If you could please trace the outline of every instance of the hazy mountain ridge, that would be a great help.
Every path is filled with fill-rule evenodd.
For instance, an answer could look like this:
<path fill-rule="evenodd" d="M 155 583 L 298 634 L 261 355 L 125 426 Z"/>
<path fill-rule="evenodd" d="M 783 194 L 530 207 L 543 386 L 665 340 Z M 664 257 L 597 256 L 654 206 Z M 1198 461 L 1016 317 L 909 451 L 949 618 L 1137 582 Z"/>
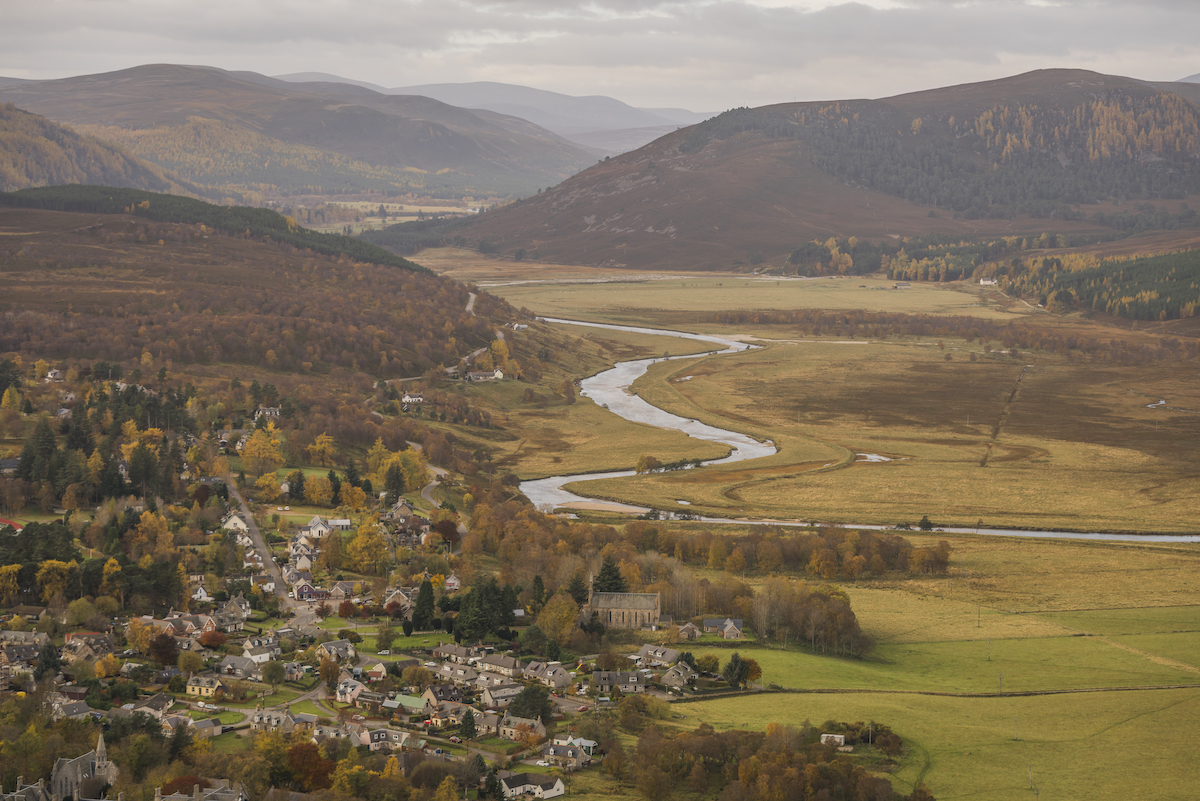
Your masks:
<path fill-rule="evenodd" d="M 1088 205 L 1097 202 L 1167 199 L 1169 212 L 1200 185 L 1200 111 L 1182 95 L 1141 81 L 1076 70 L 1045 70 L 996 81 L 937 89 L 878 100 L 786 104 L 731 111 L 593 167 L 542 194 L 482 216 L 464 231 L 503 250 L 521 249 L 544 258 L 654 268 L 723 268 L 758 259 L 778 266 L 800 242 L 834 235 L 882 238 L 934 232 L 963 236 L 1075 231 L 1095 233 L 1175 224 L 1162 210 L 1141 220 L 1128 210 Z"/>
<path fill-rule="evenodd" d="M 638 108 L 604 95 L 576 96 L 524 86 L 495 82 L 443 83 L 387 88 L 375 84 L 343 78 L 325 73 L 307 72 L 276 76 L 279 80 L 304 84 L 337 82 L 389 94 L 423 95 L 457 106 L 475 109 L 484 109 L 525 119 L 578 143 L 617 152 L 624 152 L 639 146 L 674 128 L 698 123 L 714 115 L 675 108 Z"/>
<path fill-rule="evenodd" d="M 380 94 L 344 84 L 296 84 L 250 73 L 232 73 L 209 67 L 150 65 L 117 72 L 46 81 L 0 85 L 0 99 L 68 124 L 102 126 L 97 133 L 117 128 L 132 132 L 120 138 L 137 155 L 176 164 L 189 160 L 194 181 L 222 186 L 223 176 L 204 172 L 204 161 L 225 162 L 233 151 L 268 169 L 273 154 L 289 153 L 296 148 L 312 148 L 303 158 L 320 162 L 319 167 L 291 174 L 278 166 L 260 179 L 239 181 L 261 192 L 418 191 L 483 195 L 526 194 L 559 181 L 594 161 L 598 151 L 582 148 L 528 122 L 493 112 L 471 112 L 430 98 Z M 199 140 L 186 128 L 197 119 L 216 122 L 231 137 Z M 181 155 L 173 161 L 164 158 L 161 147 L 138 150 L 151 139 L 145 132 L 152 131 Z M 249 134 L 267 138 L 260 149 L 246 153 L 234 141 Z"/>

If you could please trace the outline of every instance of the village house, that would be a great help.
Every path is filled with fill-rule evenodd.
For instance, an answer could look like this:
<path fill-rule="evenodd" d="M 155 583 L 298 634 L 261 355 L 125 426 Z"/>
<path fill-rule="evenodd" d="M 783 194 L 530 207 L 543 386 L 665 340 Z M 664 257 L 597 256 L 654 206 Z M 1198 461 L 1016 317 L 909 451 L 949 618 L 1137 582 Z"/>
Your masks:
<path fill-rule="evenodd" d="M 222 529 L 239 532 L 249 532 L 249 527 L 241 516 L 235 513 L 226 518 L 222 525 Z"/>
<path fill-rule="evenodd" d="M 313 517 L 307 524 L 299 529 L 299 535 L 315 540 L 320 540 L 329 534 L 333 530 L 319 515 Z"/>
<path fill-rule="evenodd" d="M 578 737 L 574 738 L 567 737 L 565 738 L 561 737 L 553 740 L 552 742 L 557 745 L 572 746 L 582 749 L 585 754 L 590 757 L 596 755 L 599 746 L 596 741 Z"/>
<path fill-rule="evenodd" d="M 699 639 L 702 634 L 701 629 L 693 623 L 689 622 L 679 627 L 678 635 L 681 640 L 688 641 Z"/>
<path fill-rule="evenodd" d="M 544 799 L 557 798 L 565 793 L 565 787 L 561 778 L 544 774 L 524 773 L 500 775 L 501 785 L 505 798 L 515 798 L 527 795 L 535 798 Z"/>
<path fill-rule="evenodd" d="M 73 700 L 61 697 L 52 703 L 50 716 L 52 721 L 58 721 L 63 719 L 84 720 L 92 716 L 94 712 L 84 700 Z"/>
<path fill-rule="evenodd" d="M 738 618 L 704 618 L 704 632 L 711 634 L 715 634 L 722 639 L 742 639 L 742 619 Z"/>
<path fill-rule="evenodd" d="M 516 684 L 510 684 L 485 688 L 481 694 L 480 701 L 486 708 L 499 709 L 507 707 L 520 693 L 523 689 L 522 685 Z"/>
<path fill-rule="evenodd" d="M 432 651 L 432 656 L 436 659 L 441 659 L 460 664 L 466 664 L 475 655 L 472 649 L 452 643 L 449 643 L 440 645 Z"/>
<path fill-rule="evenodd" d="M 554 766 L 563 768 L 569 771 L 578 770 L 591 760 L 580 747 L 568 745 L 560 745 L 552 743 L 545 746 L 542 752 L 542 759 Z"/>
<path fill-rule="evenodd" d="M 344 639 L 322 643 L 317 647 L 318 655 L 322 655 L 340 662 L 357 660 L 357 653 L 352 643 Z"/>
<path fill-rule="evenodd" d="M 498 673 L 492 673 L 484 672 L 479 674 L 475 682 L 475 686 L 481 690 L 490 687 L 500 686 L 511 683 L 511 678 Z"/>
<path fill-rule="evenodd" d="M 162 719 L 160 729 L 165 737 L 173 736 L 180 726 L 190 730 L 194 723 L 189 715 L 177 713 L 167 713 Z"/>
<path fill-rule="evenodd" d="M 647 643 L 631 658 L 638 667 L 668 667 L 674 664 L 679 660 L 680 652 L 674 649 Z"/>
<path fill-rule="evenodd" d="M 281 414 L 281 407 L 271 407 L 259 406 L 254 413 L 254 419 L 256 422 L 263 418 L 270 420 L 278 420 Z"/>
<path fill-rule="evenodd" d="M 525 677 L 530 678 L 552 689 L 562 689 L 570 686 L 573 676 L 558 662 L 552 662 L 532 661 L 525 667 L 524 672 Z"/>
<path fill-rule="evenodd" d="M 503 739 L 517 741 L 524 731 L 532 732 L 540 739 L 546 737 L 546 729 L 541 720 L 516 717 L 506 714 L 502 719 L 499 727 L 498 736 Z"/>
<path fill-rule="evenodd" d="M 14 644 L 0 647 L 0 664 L 12 671 L 23 669 L 30 669 L 36 664 L 40 650 L 38 646 L 27 644 Z"/>
<path fill-rule="evenodd" d="M 617 689 L 626 694 L 646 692 L 646 678 L 644 674 L 634 671 L 627 672 L 623 671 L 596 671 L 591 674 L 591 687 L 597 694 L 606 695 Z"/>
<path fill-rule="evenodd" d="M 279 654 L 279 645 L 271 646 L 244 647 L 243 656 L 261 666 Z"/>
<path fill-rule="evenodd" d="M 206 789 L 195 783 L 190 793 L 180 792 L 163 795 L 161 786 L 155 789 L 154 801 L 248 801 L 249 797 L 243 785 L 237 782 L 233 782 L 227 779 L 208 780 L 214 784 Z"/>
<path fill-rule="evenodd" d="M 221 676 L 250 680 L 258 680 L 261 676 L 260 666 L 252 660 L 247 658 L 228 654 L 218 665 L 216 669 Z"/>
<path fill-rule="evenodd" d="M 682 689 L 693 684 L 699 673 L 686 662 L 677 662 L 677 663 L 664 673 L 661 678 L 661 683 L 669 687 L 677 689 Z"/>
<path fill-rule="evenodd" d="M 139 712 L 147 714 L 159 721 L 160 721 L 168 709 L 175 703 L 175 698 L 164 693 L 159 693 L 148 698 L 139 700 L 129 707 L 132 712 Z"/>
<path fill-rule="evenodd" d="M 41 632 L 31 631 L 20 631 L 4 630 L 0 632 L 0 645 L 13 645 L 18 644 L 29 645 L 33 645 L 39 648 L 50 642 L 49 635 Z M 44 611 L 45 607 L 32 607 Z M 14 614 L 20 614 L 14 610 Z"/>
<path fill-rule="evenodd" d="M 428 687 L 421 697 L 425 701 L 427 706 L 432 707 L 444 702 L 458 703 L 462 703 L 463 695 L 461 689 L 453 684 L 436 684 Z"/>
<path fill-rule="evenodd" d="M 82 659 L 90 663 L 115 651 L 115 644 L 111 635 L 107 633 L 86 632 L 73 634 L 68 633 L 62 651 L 62 658 L 66 660 Z"/>
<path fill-rule="evenodd" d="M 363 690 L 354 701 L 354 706 L 367 712 L 372 715 L 378 715 L 382 710 L 382 704 L 386 697 L 383 693 L 374 692 L 369 690 Z"/>
<path fill-rule="evenodd" d="M 365 685 L 354 679 L 345 679 L 337 684 L 336 696 L 339 703 L 348 704 L 353 704 L 361 693 L 366 690 Z"/>
<path fill-rule="evenodd" d="M 478 677 L 477 672 L 469 666 L 445 662 L 432 671 L 439 679 L 449 681 L 461 686 L 474 683 Z"/>
<path fill-rule="evenodd" d="M 224 685 L 220 678 L 215 676 L 206 676 L 194 675 L 186 682 L 186 694 L 201 697 L 213 697 L 218 690 L 224 690 Z"/>
<path fill-rule="evenodd" d="M 297 731 L 306 731 L 311 729 L 316 725 L 317 717 L 310 714 L 293 714 L 286 706 L 283 710 L 257 708 L 250 718 L 251 729 L 256 732 L 265 731 L 280 731 L 285 734 L 291 734 Z"/>
<path fill-rule="evenodd" d="M 323 589 L 315 587 L 310 581 L 302 581 L 294 586 L 294 593 L 297 600 L 306 601 L 318 601 L 327 599 L 327 591 Z"/>
<path fill-rule="evenodd" d="M 223 732 L 223 726 L 216 718 L 209 718 L 191 722 L 191 730 L 195 738 L 207 738 L 217 736 Z"/>
<path fill-rule="evenodd" d="M 276 585 L 274 577 L 264 573 L 264 574 L 255 575 L 251 577 L 252 586 L 258 587 L 266 595 L 274 594 L 276 590 Z"/>
<path fill-rule="evenodd" d="M 492 654 L 477 662 L 479 670 L 498 673 L 510 677 L 521 677 L 523 670 L 523 665 L 518 658 L 496 654 Z"/>

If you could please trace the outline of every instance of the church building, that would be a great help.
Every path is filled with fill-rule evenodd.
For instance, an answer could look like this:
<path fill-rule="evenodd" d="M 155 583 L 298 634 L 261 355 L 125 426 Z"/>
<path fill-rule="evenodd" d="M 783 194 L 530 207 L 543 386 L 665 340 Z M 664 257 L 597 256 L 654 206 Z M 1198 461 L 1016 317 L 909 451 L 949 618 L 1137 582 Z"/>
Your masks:
<path fill-rule="evenodd" d="M 597 612 L 599 621 L 607 628 L 618 629 L 630 629 L 651 628 L 658 625 L 661 614 L 660 598 L 658 593 L 617 593 L 592 591 L 588 603 L 584 610 L 584 618 L 590 618 L 592 611 Z"/>
<path fill-rule="evenodd" d="M 108 759 L 103 734 L 100 734 L 96 749 L 72 759 L 62 758 L 58 759 L 52 771 L 50 785 L 50 794 L 53 801 L 61 801 L 80 798 L 79 791 L 82 785 L 86 794 L 96 795 L 103 786 L 112 784 L 116 780 L 118 773 L 118 767 Z"/>

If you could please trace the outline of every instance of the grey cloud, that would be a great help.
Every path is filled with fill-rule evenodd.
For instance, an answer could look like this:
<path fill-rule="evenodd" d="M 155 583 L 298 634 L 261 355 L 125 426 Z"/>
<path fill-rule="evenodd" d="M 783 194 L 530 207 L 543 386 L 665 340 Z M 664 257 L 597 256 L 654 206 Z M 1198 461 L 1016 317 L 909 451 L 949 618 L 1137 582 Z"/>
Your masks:
<path fill-rule="evenodd" d="M 388 85 L 449 81 L 491 80 L 527 84 L 572 94 L 609 94 L 638 105 L 677 105 L 706 110 L 800 99 L 881 96 L 966 81 L 990 79 L 1041 67 L 1079 67 L 1160 80 L 1200 72 L 1200 59 L 1192 41 L 1199 4 L 1177 0 L 1131 3 L 1114 0 L 1069 0 L 1037 5 L 1021 0 L 918 0 L 883 8 L 851 2 L 815 10 L 760 6 L 740 0 L 681 2 L 626 0 L 435 0 L 252 3 L 215 0 L 202 4 L 140 0 L 61 0 L 55 3 L 5 3 L 5 24 L 0 30 L 0 76 L 49 77 L 102 71 L 162 60 L 264 72 L 323 71 Z"/>

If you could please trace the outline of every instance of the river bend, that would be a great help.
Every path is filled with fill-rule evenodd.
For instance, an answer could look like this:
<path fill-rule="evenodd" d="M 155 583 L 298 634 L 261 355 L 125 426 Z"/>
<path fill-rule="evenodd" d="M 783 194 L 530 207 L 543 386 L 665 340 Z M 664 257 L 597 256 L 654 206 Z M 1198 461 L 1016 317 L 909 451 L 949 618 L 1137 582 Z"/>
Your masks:
<path fill-rule="evenodd" d="M 757 347 L 722 337 L 661 329 L 598 323 L 543 317 L 544 322 L 680 338 L 709 343 L 719 347 L 707 353 L 642 359 L 623 362 L 582 381 L 580 394 L 627 420 L 670 430 L 678 430 L 692 437 L 730 446 L 729 455 L 702 464 L 722 464 L 764 457 L 778 452 L 773 442 L 757 440 L 747 435 L 722 429 L 673 414 L 650 404 L 630 391 L 632 384 L 647 372 L 651 365 L 662 361 L 741 352 Z M 551 477 L 520 482 L 519 488 L 534 505 L 543 510 L 572 506 L 640 514 L 648 512 L 648 508 L 581 496 L 564 489 L 565 484 L 637 475 L 634 470 L 626 470 Z M 973 533 L 1004 536 L 1146 542 L 1200 542 L 1200 535 L 1118 534 L 945 527 L 938 530 L 950 533 Z M 816 524 L 812 521 L 755 520 L 696 517 L 705 522 L 807 527 Z M 870 524 L 838 523 L 848 528 L 886 530 L 893 527 Z"/>

